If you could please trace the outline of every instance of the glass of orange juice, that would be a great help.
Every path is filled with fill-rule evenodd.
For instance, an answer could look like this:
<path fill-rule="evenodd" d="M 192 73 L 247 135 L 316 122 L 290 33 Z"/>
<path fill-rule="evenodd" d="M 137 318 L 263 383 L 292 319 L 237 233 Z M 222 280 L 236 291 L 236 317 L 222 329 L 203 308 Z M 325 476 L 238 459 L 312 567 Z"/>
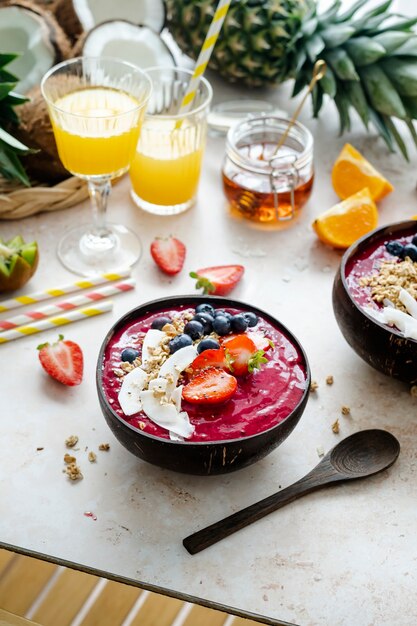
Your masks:
<path fill-rule="evenodd" d="M 182 114 L 178 113 L 193 72 L 184 69 L 156 67 L 145 70 L 152 82 L 153 88 L 145 116 L 135 156 L 131 164 L 130 175 L 132 186 L 132 198 L 139 207 L 150 213 L 160 215 L 175 215 L 188 209 L 195 203 L 207 132 L 207 116 L 212 96 L 212 88 L 206 79 L 201 78 L 194 98 L 188 111 Z"/>
<path fill-rule="evenodd" d="M 110 58 L 98 58 L 80 57 L 61 63 L 50 70 L 44 77 L 41 84 L 42 93 L 47 103 L 59 155 L 64 166 L 72 174 L 87 181 L 92 207 L 92 223 L 69 230 L 58 243 L 58 257 L 67 268 L 79 274 L 107 273 L 132 266 L 139 258 L 141 251 L 140 241 L 135 233 L 122 225 L 110 224 L 106 221 L 107 202 L 111 189 L 111 181 L 127 171 L 134 157 L 146 105 L 151 93 L 151 80 L 145 73 L 132 64 Z"/>

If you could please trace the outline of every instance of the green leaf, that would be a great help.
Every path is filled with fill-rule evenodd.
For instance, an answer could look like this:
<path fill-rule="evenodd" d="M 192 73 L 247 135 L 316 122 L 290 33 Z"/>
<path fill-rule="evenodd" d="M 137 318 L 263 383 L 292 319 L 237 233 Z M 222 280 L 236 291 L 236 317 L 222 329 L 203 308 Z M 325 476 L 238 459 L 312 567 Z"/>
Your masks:
<path fill-rule="evenodd" d="M 360 70 L 361 81 L 367 93 L 372 106 L 380 113 L 387 116 L 392 116 L 405 119 L 407 115 L 399 95 L 392 83 L 379 65 L 362 67 Z"/>
<path fill-rule="evenodd" d="M 417 148 L 417 133 L 413 122 L 410 118 L 410 120 L 407 120 L 406 123 L 410 131 L 410 133 Z"/>
<path fill-rule="evenodd" d="M 343 13 L 338 16 L 338 22 L 350 21 L 352 18 L 360 8 L 366 4 L 367 4 L 368 0 L 357 0 L 357 2 L 353 4 L 350 8 Z"/>
<path fill-rule="evenodd" d="M 350 130 L 351 123 L 350 122 L 349 107 L 347 99 L 339 92 L 335 95 L 334 101 L 338 111 L 340 120 L 340 136 L 346 130 Z"/>
<path fill-rule="evenodd" d="M 300 72 L 302 73 L 298 74 L 295 80 L 293 89 L 291 97 L 295 97 L 296 96 L 305 88 L 309 81 L 307 76 L 305 72 Z"/>
<path fill-rule="evenodd" d="M 368 127 L 369 121 L 369 108 L 366 96 L 360 83 L 355 81 L 349 81 L 344 84 L 344 90 L 348 99 L 350 103 L 357 112 L 366 127 Z M 322 81 L 319 83 L 322 84 Z"/>
<path fill-rule="evenodd" d="M 321 37 L 317 34 L 315 34 L 307 40 L 305 45 L 308 56 L 311 62 L 314 64 L 319 57 L 321 53 L 325 48 L 325 43 Z"/>
<path fill-rule="evenodd" d="M 387 17 L 387 12 L 392 3 L 393 0 L 386 0 L 386 1 L 379 5 L 375 8 L 365 13 L 361 16 L 361 20 L 362 19 L 369 22 L 370 18 L 384 14 L 385 17 Z"/>
<path fill-rule="evenodd" d="M 370 119 L 387 145 L 390 151 L 392 152 L 396 151 L 394 149 L 393 139 L 391 134 L 385 123 L 384 118 L 377 112 L 371 108 L 369 112 Z"/>
<path fill-rule="evenodd" d="M 386 125 L 389 130 L 394 138 L 401 152 L 407 161 L 409 160 L 408 153 L 405 143 L 394 123 L 389 116 L 385 116 L 384 119 Z"/>
<path fill-rule="evenodd" d="M 26 186 L 30 186 L 30 181 L 18 157 L 8 145 L 0 141 L 0 173 L 8 179 L 15 179 L 20 181 Z"/>
<path fill-rule="evenodd" d="M 407 19 L 402 19 L 397 22 L 391 22 L 384 28 L 379 29 L 379 32 L 384 32 L 388 30 L 396 30 L 405 31 L 413 27 L 417 22 L 417 17 Z"/>
<path fill-rule="evenodd" d="M 332 98 L 336 95 L 337 85 L 335 77 L 333 72 L 328 65 L 326 71 L 323 77 L 320 81 L 320 86 L 324 92 Z M 356 84 L 356 81 L 347 81 L 346 85 L 347 84 Z"/>
<path fill-rule="evenodd" d="M 0 52 L 0 68 L 2 68 L 6 66 L 18 57 L 20 55 L 17 53 L 12 53 Z"/>
<path fill-rule="evenodd" d="M 13 74 L 3 69 L 0 69 L 0 82 L 15 82 L 15 84 L 18 80 L 17 77 Z"/>
<path fill-rule="evenodd" d="M 16 86 L 17 82 L 2 82 L 4 83 L 0 83 L 0 101 L 6 97 Z"/>
<path fill-rule="evenodd" d="M 31 152 L 31 149 L 19 141 L 3 129 L 0 126 L 0 141 L 5 143 L 13 149 L 13 150 L 18 151 L 23 153 L 27 153 Z"/>
<path fill-rule="evenodd" d="M 359 80 L 359 77 L 355 69 L 355 67 L 352 61 L 345 50 L 341 49 L 336 50 L 332 50 L 325 54 L 325 59 L 331 67 L 338 78 L 342 80 Z"/>
<path fill-rule="evenodd" d="M 373 37 L 373 42 L 377 43 L 383 47 L 387 53 L 391 53 L 396 50 L 404 44 L 409 41 L 411 37 L 410 33 L 403 32 L 399 31 L 390 31 L 388 30 L 377 35 Z"/>
<path fill-rule="evenodd" d="M 320 85 L 316 84 L 312 92 L 311 92 L 313 107 L 313 118 L 317 118 L 321 109 L 323 102 L 323 90 L 322 90 Z"/>
<path fill-rule="evenodd" d="M 353 27 L 343 24 L 339 25 L 333 25 L 321 31 L 320 32 L 320 36 L 323 40 L 326 45 L 326 49 L 330 49 L 341 46 L 344 43 L 354 35 L 356 31 Z"/>
<path fill-rule="evenodd" d="M 380 64 L 396 88 L 399 94 L 410 97 L 417 97 L 417 60 L 413 63 L 408 63 L 398 59 L 387 59 Z"/>
<path fill-rule="evenodd" d="M 324 25 L 328 23 L 329 23 L 333 24 L 335 20 L 334 19 L 336 16 L 342 4 L 341 0 L 336 0 L 329 9 L 324 12 L 319 14 L 319 20 L 320 24 Z"/>
<path fill-rule="evenodd" d="M 7 97 L 3 99 L 2 104 L 7 104 L 11 106 L 17 106 L 29 101 L 29 98 L 15 92 L 11 91 L 7 96 Z"/>
<path fill-rule="evenodd" d="M 417 99 L 415 98 L 410 98 L 404 97 L 403 96 L 402 101 L 407 113 L 407 117 L 408 117 L 412 119 L 417 119 Z"/>
<path fill-rule="evenodd" d="M 318 22 L 317 17 L 313 16 L 302 23 L 302 31 L 303 35 L 307 37 L 311 37 L 316 31 L 317 30 Z"/>
<path fill-rule="evenodd" d="M 362 67 L 373 63 L 386 55 L 386 50 L 381 44 L 368 37 L 357 37 L 352 39 L 345 44 L 345 48 L 356 67 Z"/>
<path fill-rule="evenodd" d="M 413 36 L 414 37 L 410 37 L 408 41 L 396 50 L 390 55 L 393 57 L 417 57 L 417 37 Z"/>

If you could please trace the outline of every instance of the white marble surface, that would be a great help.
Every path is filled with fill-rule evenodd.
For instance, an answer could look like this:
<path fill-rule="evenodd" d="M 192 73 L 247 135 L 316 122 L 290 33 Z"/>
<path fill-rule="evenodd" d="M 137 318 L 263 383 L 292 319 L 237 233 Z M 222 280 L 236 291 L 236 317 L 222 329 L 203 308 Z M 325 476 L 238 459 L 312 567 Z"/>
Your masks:
<path fill-rule="evenodd" d="M 315 135 L 317 175 L 313 194 L 298 223 L 283 232 L 261 230 L 229 216 L 221 188 L 219 172 L 224 150 L 224 138 L 209 139 L 197 207 L 176 218 L 156 218 L 140 212 L 129 199 L 127 179 L 114 188 L 109 217 L 132 226 L 141 236 L 145 253 L 132 273 L 137 280 L 136 291 L 115 298 L 114 313 L 68 326 L 64 335 L 79 342 L 85 354 L 85 378 L 80 388 L 64 388 L 43 374 L 36 352 L 39 335 L 1 346 L 0 542 L 20 551 L 30 551 L 66 561 L 173 595 L 230 607 L 230 611 L 254 613 L 268 623 L 287 622 L 301 626 L 411 626 L 417 619 L 415 596 L 417 572 L 415 518 L 417 455 L 417 398 L 412 398 L 406 386 L 372 370 L 346 344 L 335 322 L 331 305 L 331 287 L 341 254 L 319 244 L 310 226 L 314 217 L 337 200 L 330 184 L 330 168 L 343 143 L 348 139 L 392 180 L 397 190 L 379 205 L 381 225 L 417 214 L 415 152 L 407 165 L 399 155 L 390 155 L 377 137 L 365 135 L 359 124 L 348 137 L 339 138 L 336 119 L 330 104 L 319 122 L 311 120 L 307 109 L 302 117 Z M 240 262 L 246 266 L 246 275 L 232 296 L 270 311 L 292 330 L 304 345 L 319 389 L 310 399 L 299 425 L 282 446 L 259 463 L 233 474 L 211 478 L 186 476 L 165 471 L 136 459 L 114 439 L 100 412 L 95 389 L 95 366 L 100 343 L 111 324 L 131 307 L 151 299 L 194 291 L 188 271 L 204 265 Z M 399 460 L 388 472 L 365 481 L 321 491 L 298 501 L 193 557 L 182 546 L 182 537 L 297 480 L 318 462 L 317 446 L 327 450 L 348 433 L 368 427 L 387 428 L 397 436 L 403 448 Z M 27 240 L 36 237 L 42 254 L 38 271 L 25 292 L 70 281 L 72 276 L 58 264 L 54 251 L 58 237 L 67 228 L 88 218 L 88 204 L 51 215 L 41 215 L 18 222 L 0 224 L 2 238 L 21 232 Z M 186 269 L 173 280 L 158 273 L 148 252 L 153 236 L 173 233 L 187 244 Z M 62 472 L 66 436 L 79 435 L 78 459 L 85 479 L 71 484 Z M 267 97 L 293 111 L 286 88 L 255 94 L 258 98 Z M 217 102 L 246 93 L 214 81 Z M 95 451 L 102 441 L 112 444 L 109 452 L 98 452 L 97 464 L 88 463 L 86 449 Z M 340 416 L 341 404 L 351 406 L 351 417 Z M 331 424 L 340 417 L 340 436 L 332 433 Z M 55 339 L 57 332 L 45 332 L 42 341 Z M 335 381 L 332 387 L 325 384 L 326 375 L 333 374 Z M 93 511 L 96 521 L 84 516 L 85 511 Z"/>

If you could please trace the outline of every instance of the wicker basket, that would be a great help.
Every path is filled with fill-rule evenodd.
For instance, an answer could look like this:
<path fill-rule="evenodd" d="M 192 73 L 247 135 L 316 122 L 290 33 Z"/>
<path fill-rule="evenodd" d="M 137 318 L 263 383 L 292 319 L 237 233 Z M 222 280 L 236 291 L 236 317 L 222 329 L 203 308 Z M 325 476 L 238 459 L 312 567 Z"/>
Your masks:
<path fill-rule="evenodd" d="M 50 187 L 46 186 L 36 186 L 28 188 L 16 183 L 7 181 L 0 176 L 0 220 L 10 220 L 19 219 L 37 214 L 43 212 L 51 212 L 57 210 L 68 208 L 80 202 L 88 197 L 88 193 L 87 186 L 85 182 L 75 177 L 70 177 L 62 182 Z"/>

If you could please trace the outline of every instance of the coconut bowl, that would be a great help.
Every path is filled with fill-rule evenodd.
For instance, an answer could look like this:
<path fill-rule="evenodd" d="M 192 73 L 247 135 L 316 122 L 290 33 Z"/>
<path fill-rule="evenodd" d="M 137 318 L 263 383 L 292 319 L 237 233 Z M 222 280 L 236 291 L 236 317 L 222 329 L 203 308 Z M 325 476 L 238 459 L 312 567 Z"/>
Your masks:
<path fill-rule="evenodd" d="M 121 317 L 108 332 L 102 344 L 98 359 L 96 373 L 97 390 L 100 406 L 107 423 L 119 442 L 129 451 L 141 459 L 160 467 L 179 472 L 198 475 L 211 475 L 231 472 L 249 465 L 263 458 L 283 442 L 296 426 L 306 406 L 311 379 L 310 370 L 305 353 L 300 343 L 286 327 L 268 313 L 250 305 L 223 297 L 204 296 L 177 296 L 149 302 L 133 309 Z M 175 441 L 160 438 L 132 426 L 121 418 L 113 409 L 107 399 L 103 390 L 102 369 L 106 347 L 113 336 L 120 328 L 138 319 L 168 307 L 174 308 L 183 305 L 194 307 L 203 302 L 210 302 L 213 306 L 239 309 L 243 311 L 253 311 L 285 334 L 301 355 L 306 374 L 306 387 L 299 402 L 286 418 L 269 429 L 247 437 L 217 441 L 197 442 Z"/>
<path fill-rule="evenodd" d="M 347 277 L 348 269 L 352 259 L 360 256 L 377 244 L 406 235 L 417 233 L 417 221 L 410 220 L 388 225 L 377 229 L 366 235 L 353 244 L 344 254 L 334 281 L 332 298 L 334 314 L 340 329 L 344 337 L 349 344 L 361 358 L 374 368 L 387 375 L 413 385 L 417 383 L 417 340 L 403 337 L 400 332 L 379 322 L 366 313 L 364 309 L 355 301 L 348 286 Z"/>

